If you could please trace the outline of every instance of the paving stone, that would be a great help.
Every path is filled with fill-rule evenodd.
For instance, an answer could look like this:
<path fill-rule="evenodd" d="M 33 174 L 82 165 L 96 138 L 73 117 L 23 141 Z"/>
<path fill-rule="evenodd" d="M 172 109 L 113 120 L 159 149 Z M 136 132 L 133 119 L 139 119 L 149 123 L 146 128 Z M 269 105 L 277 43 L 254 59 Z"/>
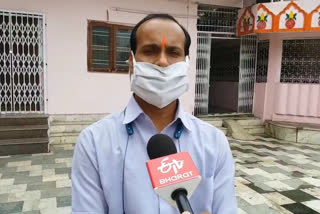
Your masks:
<path fill-rule="evenodd" d="M 0 213 L 6 214 L 17 213 L 21 212 L 22 211 L 23 201 L 19 201 L 19 202 L 2 203 L 0 203 Z"/>
<path fill-rule="evenodd" d="M 71 206 L 71 196 L 66 196 L 62 197 L 58 197 L 56 198 L 57 202 L 57 207 L 62 207 Z"/>
<path fill-rule="evenodd" d="M 27 176 L 18 176 L 20 177 L 15 177 L 14 180 L 14 184 L 23 184 L 38 183 L 42 181 L 42 176 L 31 176 L 33 177 Z"/>
<path fill-rule="evenodd" d="M 69 168 L 56 168 L 55 171 L 56 174 L 69 174 L 71 171 L 71 169 Z"/>
<path fill-rule="evenodd" d="M 3 194 L 0 194 L 0 203 L 4 203 L 8 202 L 8 198 L 9 194 L 7 193 Z"/>
<path fill-rule="evenodd" d="M 293 190 L 289 191 L 283 191 L 279 193 L 291 199 L 296 202 L 303 202 L 313 200 L 317 200 L 317 198 L 307 193 L 300 190 Z"/>
<path fill-rule="evenodd" d="M 47 164 L 54 164 L 55 163 L 55 159 L 53 158 L 44 158 L 46 159 L 32 160 L 32 165 Z"/>
<path fill-rule="evenodd" d="M 303 204 L 299 203 L 293 203 L 295 204 L 291 204 L 281 205 L 285 208 L 295 214 L 319 214 L 319 213 Z"/>
<path fill-rule="evenodd" d="M 24 214 L 41 214 L 40 210 L 31 210 L 33 211 L 28 211 L 22 213 Z"/>
<path fill-rule="evenodd" d="M 47 198 L 58 197 L 67 196 L 71 196 L 71 189 L 70 187 L 66 187 L 66 188 L 53 189 L 43 190 L 41 192 L 41 198 Z"/>
<path fill-rule="evenodd" d="M 56 186 L 56 182 L 54 181 L 50 181 L 52 182 L 43 182 L 35 183 L 27 184 L 27 191 L 38 190 L 47 190 L 54 189 Z"/>

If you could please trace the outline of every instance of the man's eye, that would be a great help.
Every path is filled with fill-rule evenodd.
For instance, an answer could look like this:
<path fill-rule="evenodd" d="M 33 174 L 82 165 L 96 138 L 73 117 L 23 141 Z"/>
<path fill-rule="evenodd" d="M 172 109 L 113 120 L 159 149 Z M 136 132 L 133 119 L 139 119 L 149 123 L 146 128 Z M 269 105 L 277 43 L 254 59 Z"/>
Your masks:
<path fill-rule="evenodd" d="M 178 57 L 179 55 L 180 57 L 180 53 L 177 51 L 174 51 L 170 52 L 170 55 Z"/>

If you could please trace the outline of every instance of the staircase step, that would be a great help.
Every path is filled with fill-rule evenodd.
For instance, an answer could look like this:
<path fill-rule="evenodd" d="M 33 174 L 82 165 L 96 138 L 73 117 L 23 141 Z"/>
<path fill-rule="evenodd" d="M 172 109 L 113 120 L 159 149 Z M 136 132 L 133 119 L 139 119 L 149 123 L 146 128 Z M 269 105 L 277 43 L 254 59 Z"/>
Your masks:
<path fill-rule="evenodd" d="M 48 129 L 48 125 L 31 125 L 29 126 L 0 126 L 0 139 L 11 139 L 30 138 L 39 138 L 48 137 L 48 133 L 47 135 Z"/>
<path fill-rule="evenodd" d="M 219 129 L 222 131 L 223 131 L 224 134 L 227 135 L 227 128 L 223 127 L 216 127 Z"/>
<path fill-rule="evenodd" d="M 0 140 L 0 156 L 8 155 L 25 154 L 44 153 L 48 152 L 48 138 L 26 138 L 24 139 L 16 139 Z"/>
<path fill-rule="evenodd" d="M 223 122 L 222 120 L 203 120 L 206 122 L 216 127 L 221 127 Z"/>
<path fill-rule="evenodd" d="M 261 120 L 257 118 L 252 118 L 254 119 L 242 119 L 236 120 L 240 125 L 245 126 L 252 126 L 256 125 L 257 126 L 263 125 L 262 121 Z"/>
<path fill-rule="evenodd" d="M 250 134 L 263 134 L 265 133 L 265 129 L 264 126 L 259 125 L 261 126 L 250 125 L 252 126 L 243 126 L 244 129 Z"/>
<path fill-rule="evenodd" d="M 67 136 L 50 136 L 50 145 L 53 144 L 75 144 L 77 140 L 78 136 L 79 135 L 73 136 L 68 135 L 70 136 L 65 135 Z"/>
<path fill-rule="evenodd" d="M 93 115 L 89 114 L 90 115 L 56 115 L 50 116 L 50 124 L 60 123 L 61 124 L 70 122 L 73 123 L 84 123 L 82 122 L 88 123 L 92 123 L 97 121 L 101 119 L 107 115 L 108 114 L 97 114 Z"/>
<path fill-rule="evenodd" d="M 64 133 L 79 133 L 85 128 L 91 124 L 78 124 L 62 125 L 58 125 L 54 124 L 56 125 L 51 126 L 49 130 L 50 136 L 53 134 Z"/>
<path fill-rule="evenodd" d="M 26 117 L 18 116 L 1 116 L 0 119 L 0 127 L 3 126 L 8 126 L 33 125 L 47 125 L 48 123 L 48 117 L 46 116 L 30 117 L 24 116 Z"/>

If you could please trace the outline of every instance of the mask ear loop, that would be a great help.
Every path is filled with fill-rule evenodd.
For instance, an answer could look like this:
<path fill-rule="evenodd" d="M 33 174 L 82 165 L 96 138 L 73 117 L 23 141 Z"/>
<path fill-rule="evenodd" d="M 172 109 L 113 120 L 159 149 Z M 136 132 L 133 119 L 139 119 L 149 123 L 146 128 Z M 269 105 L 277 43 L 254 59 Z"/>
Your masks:
<path fill-rule="evenodd" d="M 185 62 L 189 65 L 190 58 L 188 54 L 185 58 Z"/>
<path fill-rule="evenodd" d="M 132 57 L 133 64 L 132 69 L 133 69 L 131 72 L 130 67 L 130 65 L 129 68 L 129 80 L 131 84 L 132 82 L 132 75 L 134 75 L 134 66 L 136 63 L 136 62 L 133 51 L 130 51 L 130 53 Z M 127 59 L 127 64 L 129 65 L 129 59 L 128 61 Z"/>

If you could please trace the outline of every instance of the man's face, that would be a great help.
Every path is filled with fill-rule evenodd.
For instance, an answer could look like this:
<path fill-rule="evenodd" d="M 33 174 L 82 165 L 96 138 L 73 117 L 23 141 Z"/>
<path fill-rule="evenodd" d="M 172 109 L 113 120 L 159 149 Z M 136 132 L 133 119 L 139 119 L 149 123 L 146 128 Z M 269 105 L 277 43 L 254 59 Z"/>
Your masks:
<path fill-rule="evenodd" d="M 184 50 L 185 44 L 185 36 L 183 31 L 179 25 L 174 22 L 170 20 L 164 19 L 152 19 L 142 24 L 138 29 L 136 34 L 137 42 L 137 46 L 135 56 L 136 62 L 148 62 L 162 67 L 166 67 L 177 62 L 185 60 L 185 54 Z M 130 63 L 132 67 L 132 58 L 130 58 Z"/>

